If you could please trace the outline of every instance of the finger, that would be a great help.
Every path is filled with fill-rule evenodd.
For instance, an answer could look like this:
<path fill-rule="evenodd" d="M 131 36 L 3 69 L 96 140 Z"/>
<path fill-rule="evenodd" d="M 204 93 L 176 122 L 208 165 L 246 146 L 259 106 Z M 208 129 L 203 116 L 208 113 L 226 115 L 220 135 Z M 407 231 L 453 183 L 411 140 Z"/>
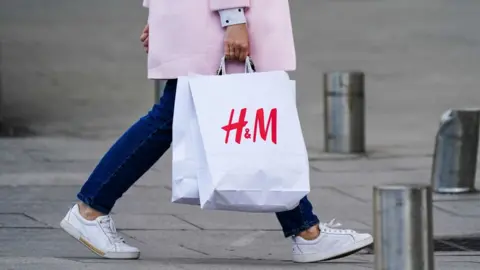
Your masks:
<path fill-rule="evenodd" d="M 244 52 L 246 51 L 241 51 L 240 55 L 239 56 L 239 61 L 243 62 L 246 61 L 246 56 L 248 55 Z"/>
<path fill-rule="evenodd" d="M 228 48 L 228 52 L 227 54 L 228 60 L 235 60 L 235 49 L 233 45 L 231 43 Z"/>
<path fill-rule="evenodd" d="M 147 37 L 144 41 L 143 43 L 144 47 L 148 47 L 149 45 L 149 38 Z"/>
<path fill-rule="evenodd" d="M 239 57 L 242 62 L 246 60 L 246 58 L 249 54 L 249 49 L 247 45 L 243 45 L 241 48 L 241 52 L 240 57 Z"/>
<path fill-rule="evenodd" d="M 234 60 L 235 58 L 235 48 L 233 44 L 230 44 L 229 49 L 228 55 L 230 60 Z"/>
<path fill-rule="evenodd" d="M 224 51 L 225 59 L 228 60 L 229 60 L 229 43 L 228 41 L 224 41 Z"/>
<path fill-rule="evenodd" d="M 148 38 L 149 32 L 149 25 L 147 24 L 144 28 L 140 37 L 140 38 L 142 42 L 144 41 L 147 36 Z"/>
<path fill-rule="evenodd" d="M 234 57 L 236 60 L 240 60 L 241 61 L 240 57 L 242 53 L 242 49 L 240 45 L 236 44 L 234 47 Z"/>

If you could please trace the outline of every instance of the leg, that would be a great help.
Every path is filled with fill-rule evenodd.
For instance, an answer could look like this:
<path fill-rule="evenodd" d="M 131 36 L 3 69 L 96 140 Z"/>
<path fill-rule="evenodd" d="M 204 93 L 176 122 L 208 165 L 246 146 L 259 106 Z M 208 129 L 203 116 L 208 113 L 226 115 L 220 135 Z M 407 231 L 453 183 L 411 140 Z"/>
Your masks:
<path fill-rule="evenodd" d="M 170 146 L 172 139 L 172 126 L 176 84 L 176 80 L 169 80 L 166 86 L 164 94 L 159 104 L 155 104 L 149 113 L 138 121 L 126 132 L 120 138 L 111 148 L 101 160 L 78 194 L 78 199 L 87 205 L 96 210 L 105 214 L 109 213 L 118 199 L 147 171 L 152 167 Z"/>
<path fill-rule="evenodd" d="M 296 262 L 310 262 L 330 260 L 347 256 L 356 252 L 373 243 L 372 235 L 366 234 L 361 234 L 354 231 L 334 228 L 342 224 L 320 223 L 317 217 L 313 212 L 312 206 L 306 196 L 300 202 L 298 206 L 292 210 L 276 214 L 279 221 L 283 229 L 285 237 L 292 237 L 293 241 L 293 260 Z"/>
<path fill-rule="evenodd" d="M 281 224 L 285 237 L 297 236 L 303 232 L 307 231 L 311 228 L 316 228 L 319 223 L 319 219 L 317 217 L 313 212 L 313 207 L 309 200 L 305 196 L 300 202 L 298 206 L 292 210 L 284 212 L 276 213 L 277 218 Z"/>
<path fill-rule="evenodd" d="M 139 120 L 126 132 L 120 138 L 110 149 L 101 160 L 89 178 L 83 186 L 77 196 L 82 203 L 73 206 L 62 221 L 61 226 L 66 232 L 78 240 L 96 254 L 104 258 L 123 259 L 137 259 L 140 253 L 137 248 L 127 245 L 117 232 L 114 223 L 109 214 L 115 203 L 145 172 L 152 167 L 170 146 L 172 139 L 172 126 L 176 86 L 176 80 L 169 80 L 166 85 L 164 93 L 159 103 L 154 105 L 150 112 Z"/>

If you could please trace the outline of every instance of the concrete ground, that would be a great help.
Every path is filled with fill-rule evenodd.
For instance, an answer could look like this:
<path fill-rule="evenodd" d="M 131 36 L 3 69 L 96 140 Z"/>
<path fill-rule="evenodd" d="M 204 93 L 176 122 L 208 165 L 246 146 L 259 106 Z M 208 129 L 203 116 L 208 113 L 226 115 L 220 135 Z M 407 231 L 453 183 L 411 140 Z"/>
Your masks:
<path fill-rule="evenodd" d="M 140 261 L 110 261 L 99 259 L 59 229 L 58 223 L 74 200 L 80 186 L 106 150 L 129 125 L 148 110 L 153 102 L 153 83 L 146 80 L 145 59 L 138 37 L 146 19 L 146 10 L 140 7 L 140 1 L 116 0 L 93 1 L 51 0 L 0 0 L 0 36 L 1 56 L 3 137 L 0 142 L 0 269 L 40 270 L 73 269 L 373 269 L 373 255 L 366 253 L 327 263 L 302 265 L 290 263 L 290 242 L 284 239 L 273 215 L 266 215 L 207 211 L 170 203 L 170 152 L 117 203 L 114 214 L 118 227 L 130 243 L 139 247 L 143 253 Z M 374 185 L 393 183 L 429 183 L 432 149 L 440 115 L 449 108 L 479 107 L 480 35 L 480 2 L 471 0 L 454 1 L 444 0 L 383 0 L 331 1 L 304 0 L 291 2 L 298 55 L 298 70 L 291 75 L 299 82 L 297 92 L 300 115 L 311 158 L 312 191 L 310 197 L 323 221 L 336 217 L 346 226 L 368 232 L 372 231 L 372 189 Z M 360 69 L 367 73 L 367 141 L 368 153 L 366 157 L 323 154 L 322 71 Z M 434 233 L 436 237 L 478 235 L 480 228 L 479 194 L 458 196 L 434 196 Z M 479 252 L 436 253 L 436 269 L 479 269 L 480 263 Z"/>

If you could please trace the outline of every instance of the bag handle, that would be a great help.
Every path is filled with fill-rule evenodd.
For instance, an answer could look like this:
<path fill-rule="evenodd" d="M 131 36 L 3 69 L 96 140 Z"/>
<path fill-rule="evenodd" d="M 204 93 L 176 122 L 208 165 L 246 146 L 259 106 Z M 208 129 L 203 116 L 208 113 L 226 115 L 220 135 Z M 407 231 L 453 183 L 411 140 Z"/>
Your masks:
<path fill-rule="evenodd" d="M 255 66 L 251 58 L 248 55 L 245 61 L 245 73 L 253 73 L 257 70 L 255 70 Z M 224 55 L 221 59 L 220 65 L 218 70 L 217 71 L 217 75 L 226 75 L 226 60 Z"/>

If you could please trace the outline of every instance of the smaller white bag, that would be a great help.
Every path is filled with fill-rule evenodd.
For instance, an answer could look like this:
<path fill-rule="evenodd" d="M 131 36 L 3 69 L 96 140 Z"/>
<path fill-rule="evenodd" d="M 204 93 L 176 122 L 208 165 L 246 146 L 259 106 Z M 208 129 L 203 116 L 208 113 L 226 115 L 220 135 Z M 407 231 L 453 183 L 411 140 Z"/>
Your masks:
<path fill-rule="evenodd" d="M 184 76 L 178 78 L 176 93 L 173 122 L 172 127 L 173 131 L 172 146 L 172 202 L 176 203 L 192 205 L 200 205 L 197 175 L 199 162 L 196 158 L 198 145 L 195 138 L 200 136 L 198 124 L 190 91 L 189 81 L 189 77 Z"/>
<path fill-rule="evenodd" d="M 187 76 L 180 76 L 177 81 L 176 92 L 172 130 L 172 196 L 171 201 L 174 203 L 192 205 L 200 205 L 198 180 L 198 176 L 200 164 L 205 163 L 203 149 L 198 122 L 190 90 L 189 79 L 196 76 L 202 76 L 197 74 L 190 74 Z M 225 58 L 222 58 L 219 71 L 217 71 L 218 75 L 225 72 Z M 252 67 L 246 64 L 245 68 L 245 72 L 253 72 Z"/>

